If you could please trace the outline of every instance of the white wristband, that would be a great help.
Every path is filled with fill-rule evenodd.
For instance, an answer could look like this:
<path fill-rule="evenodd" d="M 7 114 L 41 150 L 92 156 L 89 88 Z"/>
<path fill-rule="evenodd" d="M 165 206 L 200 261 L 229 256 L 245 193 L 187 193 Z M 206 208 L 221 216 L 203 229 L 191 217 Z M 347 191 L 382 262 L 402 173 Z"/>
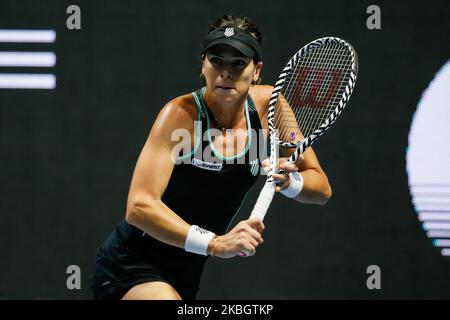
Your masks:
<path fill-rule="evenodd" d="M 196 225 L 192 225 L 189 230 L 185 243 L 185 249 L 186 251 L 206 256 L 208 253 L 207 251 L 209 243 L 215 234 L 207 230 L 203 229 Z"/>
<path fill-rule="evenodd" d="M 302 191 L 303 185 L 303 178 L 300 173 L 296 172 L 292 172 L 288 174 L 290 179 L 289 187 L 285 189 L 280 191 L 281 193 L 287 197 L 291 198 L 295 198 Z"/>

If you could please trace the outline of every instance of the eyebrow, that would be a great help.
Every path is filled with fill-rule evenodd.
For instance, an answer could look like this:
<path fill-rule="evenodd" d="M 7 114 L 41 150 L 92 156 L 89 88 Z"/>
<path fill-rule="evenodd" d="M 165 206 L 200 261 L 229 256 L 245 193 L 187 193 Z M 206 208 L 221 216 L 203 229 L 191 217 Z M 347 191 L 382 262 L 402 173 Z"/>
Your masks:
<path fill-rule="evenodd" d="M 217 48 L 211 48 L 211 49 L 206 52 L 208 53 L 219 57 L 223 57 L 223 51 L 216 47 Z M 231 51 L 229 47 L 226 51 L 226 52 L 232 52 L 232 55 L 235 57 L 245 57 L 240 51 L 234 48 L 233 47 Z"/>
<path fill-rule="evenodd" d="M 237 51 L 238 54 L 232 54 L 234 55 L 230 58 L 249 58 L 245 56 L 244 55 Z M 224 58 L 225 56 L 219 53 L 210 52 L 208 55 L 216 56 L 217 57 Z"/>

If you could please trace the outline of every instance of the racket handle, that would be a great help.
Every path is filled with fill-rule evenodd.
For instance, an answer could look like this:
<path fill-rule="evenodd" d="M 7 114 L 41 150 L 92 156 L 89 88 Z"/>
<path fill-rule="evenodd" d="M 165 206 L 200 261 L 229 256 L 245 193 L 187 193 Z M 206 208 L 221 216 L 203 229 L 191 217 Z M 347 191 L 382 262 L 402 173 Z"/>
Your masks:
<path fill-rule="evenodd" d="M 264 186 L 260 193 L 253 210 L 249 218 L 258 218 L 262 221 L 266 214 L 275 193 L 275 187 L 273 181 L 266 181 Z M 243 250 L 239 252 L 239 256 L 244 257 L 250 256 L 248 251 Z"/>
<path fill-rule="evenodd" d="M 275 187 L 272 181 L 268 182 L 266 180 L 266 182 L 263 188 L 260 193 L 253 210 L 250 216 L 250 218 L 258 218 L 262 220 L 263 220 L 269 207 L 275 193 Z"/>
<path fill-rule="evenodd" d="M 263 220 L 266 215 L 268 209 L 275 193 L 275 187 L 273 181 L 266 181 L 266 183 L 261 191 L 251 214 L 249 219 L 256 218 Z M 251 254 L 247 250 L 243 250 L 239 252 L 239 256 L 243 257 L 247 257 Z"/>

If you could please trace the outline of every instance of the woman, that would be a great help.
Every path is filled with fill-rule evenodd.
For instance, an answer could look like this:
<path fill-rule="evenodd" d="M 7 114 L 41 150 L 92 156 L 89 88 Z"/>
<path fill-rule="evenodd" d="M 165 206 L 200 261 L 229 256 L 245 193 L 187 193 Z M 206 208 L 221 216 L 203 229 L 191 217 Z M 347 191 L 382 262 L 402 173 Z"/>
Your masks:
<path fill-rule="evenodd" d="M 258 29 L 249 19 L 226 15 L 214 23 L 204 41 L 202 52 L 202 74 L 207 86 L 195 92 L 178 97 L 163 107 L 154 124 L 136 165 L 129 192 L 126 216 L 100 248 L 97 255 L 95 270 L 90 282 L 95 298 L 102 299 L 195 299 L 203 267 L 208 255 L 223 258 L 242 256 L 241 251 L 253 256 L 258 246 L 263 242 L 261 234 L 264 229 L 262 221 L 255 219 L 240 221 L 233 229 L 227 230 L 248 190 L 258 177 L 253 167 L 261 162 L 255 154 L 248 151 L 257 144 L 251 129 L 267 129 L 267 109 L 272 87 L 257 85 L 262 67 L 261 34 Z M 294 164 L 286 164 L 284 157 L 280 162 L 280 168 L 288 173 L 273 176 L 280 182 L 276 190 L 301 202 L 323 204 L 332 196 L 329 182 L 311 148 Z M 174 139 L 174 132 L 189 132 L 188 143 L 178 152 L 180 144 L 178 139 Z M 301 178 L 301 182 L 291 178 L 293 172 Z M 209 153 L 213 158 L 207 159 L 201 156 Z M 212 129 L 217 129 L 213 138 L 211 133 Z"/>

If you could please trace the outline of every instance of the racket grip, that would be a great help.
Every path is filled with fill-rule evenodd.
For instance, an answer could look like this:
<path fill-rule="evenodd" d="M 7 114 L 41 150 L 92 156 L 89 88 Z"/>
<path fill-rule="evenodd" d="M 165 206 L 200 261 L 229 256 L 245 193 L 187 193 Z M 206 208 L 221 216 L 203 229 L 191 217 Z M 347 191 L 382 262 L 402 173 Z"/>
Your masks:
<path fill-rule="evenodd" d="M 266 182 L 263 188 L 260 193 L 253 210 L 251 213 L 250 218 L 258 218 L 262 220 L 263 220 L 269 207 L 275 193 L 275 187 L 272 181 L 268 182 L 266 180 Z"/>
<path fill-rule="evenodd" d="M 262 221 L 266 214 L 275 193 L 275 187 L 273 181 L 266 181 L 264 186 L 260 193 L 253 210 L 249 218 L 258 218 Z M 246 250 L 239 251 L 239 256 L 244 257 L 250 256 Z"/>

